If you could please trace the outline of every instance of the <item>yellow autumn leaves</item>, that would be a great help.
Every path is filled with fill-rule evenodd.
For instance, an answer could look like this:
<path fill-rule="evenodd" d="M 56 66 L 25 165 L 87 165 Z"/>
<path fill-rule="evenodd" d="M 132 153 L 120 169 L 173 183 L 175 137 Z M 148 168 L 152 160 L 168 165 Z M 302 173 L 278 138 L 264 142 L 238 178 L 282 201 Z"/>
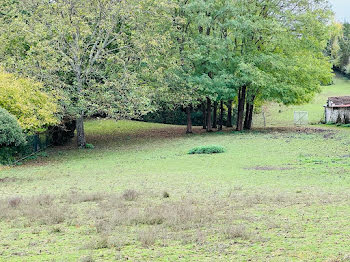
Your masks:
<path fill-rule="evenodd" d="M 43 85 L 28 78 L 17 77 L 16 75 L 6 72 L 0 68 L 0 106 L 8 111 L 12 114 L 17 117 L 19 123 L 24 130 L 29 131 L 36 131 L 48 125 L 56 124 L 59 121 L 55 115 L 59 109 L 54 98 L 43 91 Z"/>

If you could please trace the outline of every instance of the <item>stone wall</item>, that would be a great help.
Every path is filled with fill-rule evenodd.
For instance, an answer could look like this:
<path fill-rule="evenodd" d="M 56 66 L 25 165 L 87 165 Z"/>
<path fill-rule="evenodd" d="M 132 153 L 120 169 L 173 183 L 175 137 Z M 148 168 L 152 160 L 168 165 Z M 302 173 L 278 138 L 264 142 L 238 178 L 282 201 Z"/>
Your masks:
<path fill-rule="evenodd" d="M 339 108 L 335 107 L 325 107 L 325 119 L 326 123 L 334 123 L 349 124 L 350 122 L 350 107 Z"/>

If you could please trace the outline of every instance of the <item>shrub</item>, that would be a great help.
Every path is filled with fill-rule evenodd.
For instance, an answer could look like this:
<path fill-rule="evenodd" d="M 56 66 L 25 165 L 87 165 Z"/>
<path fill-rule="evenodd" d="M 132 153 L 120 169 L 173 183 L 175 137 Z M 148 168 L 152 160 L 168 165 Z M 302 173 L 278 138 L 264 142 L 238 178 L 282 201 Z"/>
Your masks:
<path fill-rule="evenodd" d="M 17 152 L 17 148 L 25 144 L 26 142 L 26 138 L 16 118 L 7 111 L 0 107 L 0 164 L 9 164 L 14 161 L 14 157 Z"/>
<path fill-rule="evenodd" d="M 12 164 L 15 160 L 15 156 L 17 153 L 17 151 L 15 147 L 0 147 L 0 165 L 7 165 Z"/>
<path fill-rule="evenodd" d="M 25 142 L 25 136 L 16 118 L 12 115 L 6 110 L 0 107 L 0 146 L 16 146 L 23 145 Z"/>
<path fill-rule="evenodd" d="M 210 145 L 206 146 L 202 146 L 196 147 L 192 149 L 187 153 L 189 154 L 211 154 L 218 153 L 222 153 L 226 150 L 221 146 L 215 145 Z"/>

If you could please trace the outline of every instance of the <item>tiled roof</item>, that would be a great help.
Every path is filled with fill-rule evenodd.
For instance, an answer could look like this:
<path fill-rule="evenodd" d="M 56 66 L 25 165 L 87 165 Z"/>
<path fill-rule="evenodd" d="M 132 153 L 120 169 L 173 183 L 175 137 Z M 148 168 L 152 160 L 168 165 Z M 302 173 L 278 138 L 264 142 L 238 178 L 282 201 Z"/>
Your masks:
<path fill-rule="evenodd" d="M 328 106 L 331 107 L 350 107 L 350 96 L 340 96 L 338 97 L 329 97 L 328 100 Z"/>

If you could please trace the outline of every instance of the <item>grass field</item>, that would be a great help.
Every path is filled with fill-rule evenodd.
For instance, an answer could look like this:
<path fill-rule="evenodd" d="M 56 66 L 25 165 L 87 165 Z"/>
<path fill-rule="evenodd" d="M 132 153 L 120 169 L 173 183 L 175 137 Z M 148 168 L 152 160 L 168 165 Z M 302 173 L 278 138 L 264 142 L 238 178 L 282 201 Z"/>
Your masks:
<path fill-rule="evenodd" d="M 238 133 L 231 130 L 207 134 L 197 127 L 194 135 L 184 135 L 185 127 L 128 121 L 94 120 L 86 123 L 88 142 L 96 145 L 94 149 L 78 150 L 71 146 L 53 148 L 47 151 L 48 156 L 0 171 L 0 261 L 250 261 L 348 261 L 350 254 L 350 129 L 344 128 L 314 126 L 305 128 L 277 127 Z M 318 119 L 327 95 L 350 92 L 350 81 L 336 79 L 336 85 L 328 87 L 311 104 L 304 107 L 309 109 L 311 119 Z M 225 153 L 209 155 L 188 155 L 189 149 L 204 145 L 216 145 L 225 147 Z M 273 125 L 288 126 L 286 118 L 294 109 L 290 109 L 277 113 Z"/>

